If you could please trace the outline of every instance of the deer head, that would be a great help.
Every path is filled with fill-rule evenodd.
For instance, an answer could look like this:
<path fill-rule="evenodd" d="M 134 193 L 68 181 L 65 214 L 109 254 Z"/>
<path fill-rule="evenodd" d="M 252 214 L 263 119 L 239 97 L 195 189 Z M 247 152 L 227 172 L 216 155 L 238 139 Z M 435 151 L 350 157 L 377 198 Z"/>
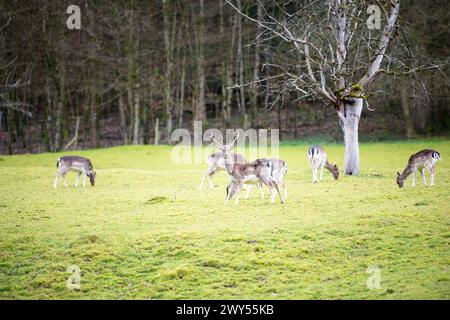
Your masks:
<path fill-rule="evenodd" d="M 231 150 L 234 148 L 234 145 L 237 140 L 239 136 L 239 132 L 238 130 L 232 142 L 228 144 L 225 144 L 225 145 L 216 140 L 214 136 L 212 134 L 211 139 L 214 143 L 215 142 L 217 148 L 223 152 L 224 158 L 226 162 L 231 160 L 232 154 Z"/>
<path fill-rule="evenodd" d="M 397 174 L 396 182 L 399 187 L 399 188 L 403 188 L 404 186 L 405 178 L 402 178 L 401 174 L 398 171 Z"/>
<path fill-rule="evenodd" d="M 96 173 L 95 171 L 91 172 L 93 173 L 87 174 L 90 180 L 91 185 L 93 186 L 95 185 L 95 181 Z"/>
<path fill-rule="evenodd" d="M 337 180 L 339 179 L 339 169 L 337 165 L 335 165 L 337 164 L 333 165 L 331 172 L 333 176 L 334 179 Z"/>

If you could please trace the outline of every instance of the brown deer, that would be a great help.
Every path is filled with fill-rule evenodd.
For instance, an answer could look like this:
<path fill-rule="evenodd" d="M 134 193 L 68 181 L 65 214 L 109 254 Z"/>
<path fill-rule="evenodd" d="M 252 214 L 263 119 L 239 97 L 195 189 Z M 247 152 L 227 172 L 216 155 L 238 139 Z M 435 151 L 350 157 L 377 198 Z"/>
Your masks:
<path fill-rule="evenodd" d="M 215 173 L 222 170 L 226 170 L 225 165 L 225 161 L 222 152 L 217 152 L 213 154 L 208 156 L 208 161 L 207 159 L 208 167 L 205 173 L 202 178 L 199 188 L 199 190 L 201 190 L 203 186 L 205 178 L 209 176 L 210 188 L 212 191 L 214 188 L 213 177 Z M 239 163 L 246 163 L 246 161 L 245 157 L 239 154 L 234 154 L 232 158 L 232 159 L 236 159 Z"/>
<path fill-rule="evenodd" d="M 91 185 L 94 186 L 95 184 L 96 173 L 93 169 L 90 159 L 78 156 L 64 156 L 59 158 L 58 158 L 56 166 L 58 170 L 55 178 L 54 187 L 56 190 L 58 182 L 58 177 L 63 176 L 64 186 L 67 187 L 67 184 L 65 176 L 69 171 L 73 171 L 77 172 L 75 187 L 78 187 L 79 178 L 83 173 L 83 187 L 86 187 L 86 176 L 89 177 Z"/>
<path fill-rule="evenodd" d="M 271 177 L 275 180 L 279 187 L 282 187 L 284 191 L 284 201 L 287 197 L 287 191 L 286 184 L 284 180 L 284 177 L 288 169 L 287 165 L 285 161 L 277 158 L 272 158 L 268 159 L 266 158 L 259 159 L 259 160 L 269 166 L 269 173 Z M 246 194 L 245 199 L 248 199 L 249 195 L 251 191 L 251 186 L 250 184 Z M 262 192 L 260 183 L 256 185 L 261 189 L 259 190 Z M 264 199 L 264 193 L 261 193 L 262 197 Z M 271 194 L 274 198 L 275 193 Z M 273 198 L 272 201 L 273 203 Z"/>
<path fill-rule="evenodd" d="M 323 169 L 324 167 L 331 172 L 335 180 L 338 180 L 339 176 L 339 169 L 337 165 L 330 164 L 327 159 L 327 156 L 323 148 L 319 146 L 311 146 L 308 151 L 308 159 L 309 159 L 313 174 L 313 183 L 318 183 L 317 176 L 317 170 L 320 166 L 320 181 L 324 180 L 323 179 Z"/>
<path fill-rule="evenodd" d="M 413 174 L 412 181 L 412 186 L 414 189 L 415 183 L 415 179 L 417 175 L 417 171 L 420 170 L 423 180 L 425 187 L 427 183 L 424 170 L 426 169 L 430 175 L 430 186 L 434 186 L 435 170 L 435 165 L 437 161 L 441 159 L 439 152 L 431 149 L 425 149 L 414 154 L 409 158 L 408 163 L 406 167 L 401 174 L 398 171 L 396 181 L 400 189 L 404 187 L 404 183 L 406 179 L 411 173 Z"/>
<path fill-rule="evenodd" d="M 231 143 L 225 145 L 219 142 L 212 136 L 211 139 L 215 142 L 218 149 L 222 152 L 225 162 L 225 166 L 228 174 L 229 174 L 231 182 L 227 189 L 227 196 L 224 205 L 228 203 L 231 197 L 235 194 L 235 205 L 237 205 L 239 199 L 239 195 L 244 183 L 247 184 L 257 184 L 260 182 L 268 187 L 272 195 L 276 191 L 278 192 L 281 202 L 284 203 L 283 198 L 279 190 L 278 185 L 274 179 L 270 175 L 268 163 L 260 159 L 250 163 L 240 163 L 234 159 L 235 155 L 231 151 L 239 136 L 239 132 L 238 131 L 234 139 Z"/>

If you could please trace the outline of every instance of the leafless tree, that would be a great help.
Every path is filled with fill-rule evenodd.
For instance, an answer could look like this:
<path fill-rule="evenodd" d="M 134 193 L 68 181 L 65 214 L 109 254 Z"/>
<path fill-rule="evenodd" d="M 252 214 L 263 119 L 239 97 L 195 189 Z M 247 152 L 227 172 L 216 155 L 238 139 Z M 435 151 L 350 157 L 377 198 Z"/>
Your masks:
<path fill-rule="evenodd" d="M 358 128 L 362 110 L 369 97 L 375 93 L 370 90 L 371 85 L 379 74 L 405 74 L 436 67 L 436 65 L 414 66 L 390 53 L 390 43 L 398 33 L 398 18 L 401 0 L 377 1 L 371 3 L 361 0 L 339 0 L 269 1 L 255 0 L 263 8 L 263 16 L 256 19 L 240 9 L 232 0 L 225 1 L 243 16 L 257 24 L 262 31 L 255 36 L 266 44 L 266 50 L 272 53 L 272 59 L 264 67 L 270 70 L 270 79 L 260 79 L 270 81 L 269 89 L 273 93 L 272 105 L 285 98 L 291 92 L 301 93 L 299 100 L 309 98 L 319 99 L 334 107 L 344 134 L 345 146 L 345 175 L 357 175 L 360 169 L 359 156 Z M 381 15 L 380 29 L 376 24 L 376 16 L 370 16 L 368 9 L 370 4 L 375 4 Z"/>

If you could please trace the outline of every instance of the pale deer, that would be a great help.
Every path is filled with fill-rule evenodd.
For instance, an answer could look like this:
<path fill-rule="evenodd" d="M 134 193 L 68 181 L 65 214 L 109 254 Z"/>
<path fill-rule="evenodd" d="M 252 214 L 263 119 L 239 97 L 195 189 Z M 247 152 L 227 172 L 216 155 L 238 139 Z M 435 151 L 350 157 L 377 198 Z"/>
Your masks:
<path fill-rule="evenodd" d="M 278 185 L 274 179 L 270 176 L 268 163 L 260 160 L 257 160 L 251 163 L 240 163 L 233 159 L 234 155 L 231 151 L 233 148 L 235 143 L 239 136 L 239 132 L 237 132 L 236 136 L 230 144 L 223 144 L 219 142 L 212 136 L 211 139 L 215 142 L 217 147 L 222 153 L 224 157 L 226 170 L 230 177 L 231 182 L 227 189 L 227 196 L 224 205 L 228 203 L 231 197 L 235 194 L 235 206 L 238 202 L 240 192 L 244 184 L 257 184 L 260 182 L 268 187 L 271 193 L 274 194 L 275 190 L 278 192 L 281 202 L 284 203 L 283 198 L 279 190 Z"/>
<path fill-rule="evenodd" d="M 287 165 L 285 161 L 277 158 L 269 158 L 271 159 L 261 158 L 260 161 L 268 165 L 269 169 L 269 173 L 271 177 L 275 180 L 279 187 L 282 187 L 284 191 L 284 201 L 287 197 L 287 191 L 286 184 L 284 180 L 284 177 L 288 169 Z M 251 186 L 250 184 L 246 194 L 245 199 L 248 199 L 249 195 L 251 191 Z M 256 185 L 261 189 L 260 183 Z M 262 192 L 262 198 L 265 196 Z M 275 193 L 272 194 L 275 196 Z"/>
<path fill-rule="evenodd" d="M 318 183 L 317 175 L 317 171 L 320 166 L 320 181 L 324 180 L 323 179 L 323 169 L 324 167 L 331 172 L 335 180 L 338 180 L 339 176 L 339 170 L 337 165 L 330 164 L 327 159 L 327 156 L 323 148 L 319 146 L 311 146 L 308 151 L 308 157 L 312 169 L 313 177 L 313 183 Z"/>
<path fill-rule="evenodd" d="M 73 171 L 77 172 L 75 187 L 78 187 L 79 178 L 83 173 L 83 187 L 86 187 L 86 177 L 89 177 L 91 185 L 94 186 L 95 184 L 96 173 L 93 169 L 92 162 L 88 159 L 83 157 L 77 156 L 64 156 L 59 158 L 58 158 L 56 166 L 58 170 L 55 178 L 54 187 L 56 190 L 58 183 L 58 178 L 61 176 L 64 182 L 64 186 L 67 187 L 66 177 L 65 176 L 69 171 Z"/>
<path fill-rule="evenodd" d="M 222 170 L 226 170 L 225 165 L 225 161 L 222 152 L 217 152 L 213 154 L 208 156 L 208 160 L 207 161 L 208 167 L 205 173 L 202 178 L 199 188 L 199 190 L 201 190 L 203 186 L 205 178 L 209 176 L 210 188 L 213 191 L 214 187 L 213 177 L 215 173 Z M 235 155 L 231 158 L 236 160 L 240 163 L 245 163 L 246 161 L 245 157 L 239 154 L 233 154 Z"/>
<path fill-rule="evenodd" d="M 425 149 L 414 154 L 410 157 L 408 163 L 406 167 L 401 174 L 398 171 L 396 181 L 400 189 L 404 187 L 404 183 L 407 177 L 412 173 L 412 186 L 414 189 L 415 183 L 415 179 L 417 175 L 417 171 L 420 170 L 423 180 L 425 187 L 427 183 L 424 170 L 426 169 L 430 175 L 430 186 L 434 186 L 435 170 L 435 165 L 437 161 L 441 159 L 439 152 L 431 149 Z"/>

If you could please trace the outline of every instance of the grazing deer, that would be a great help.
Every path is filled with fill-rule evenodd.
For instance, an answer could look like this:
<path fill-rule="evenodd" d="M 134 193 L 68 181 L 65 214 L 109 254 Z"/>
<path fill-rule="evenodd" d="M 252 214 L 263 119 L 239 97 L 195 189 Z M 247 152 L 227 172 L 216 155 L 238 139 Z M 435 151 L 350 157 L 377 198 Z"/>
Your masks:
<path fill-rule="evenodd" d="M 233 148 L 235 143 L 239 136 L 239 132 L 238 131 L 233 141 L 229 144 L 224 145 L 216 140 L 212 135 L 211 139 L 216 143 L 217 148 L 222 151 L 223 157 L 224 157 L 226 170 L 230 177 L 231 182 L 227 189 L 227 196 L 224 205 L 228 203 L 231 197 L 235 194 L 235 206 L 238 203 L 239 195 L 244 183 L 258 184 L 260 182 L 269 187 L 271 194 L 275 192 L 274 188 L 278 192 L 281 202 L 284 203 L 283 198 L 279 190 L 278 185 L 274 179 L 269 175 L 269 164 L 266 162 L 261 160 L 257 160 L 251 163 L 238 163 L 238 161 L 231 159 L 236 156 L 231 151 Z"/>
<path fill-rule="evenodd" d="M 208 162 L 208 167 L 205 173 L 202 178 L 199 188 L 199 190 L 201 190 L 203 186 L 205 180 L 208 175 L 209 177 L 210 185 L 210 189 L 212 190 L 214 189 L 213 176 L 216 172 L 222 170 L 226 170 L 225 165 L 225 161 L 222 153 L 220 151 L 208 156 L 207 164 Z M 245 157 L 239 154 L 233 154 L 233 155 L 232 159 L 236 159 L 239 163 L 245 163 L 246 161 Z"/>
<path fill-rule="evenodd" d="M 279 187 L 283 186 L 284 194 L 284 201 L 287 197 L 287 190 L 285 180 L 284 182 L 284 177 L 287 172 L 288 168 L 286 162 L 280 159 L 274 158 L 267 159 L 263 158 L 258 160 L 262 161 L 260 162 L 266 163 L 269 167 L 269 173 L 271 177 L 275 180 Z M 248 199 L 249 195 L 251 191 L 251 186 L 250 184 L 246 194 L 245 199 Z M 256 185 L 260 188 L 261 193 L 262 191 L 260 183 Z M 262 198 L 264 198 L 264 193 L 262 193 Z M 275 196 L 275 193 L 272 194 Z"/>
<path fill-rule="evenodd" d="M 90 180 L 91 185 L 94 186 L 95 182 L 96 173 L 93 169 L 92 162 L 88 159 L 83 157 L 77 156 L 64 156 L 59 158 L 58 158 L 56 166 L 58 168 L 58 172 L 56 174 L 54 185 L 55 190 L 57 187 L 58 181 L 58 177 L 63 176 L 64 186 L 67 187 L 67 184 L 65 176 L 69 171 L 73 171 L 77 172 L 77 175 L 75 183 L 75 187 L 78 187 L 79 178 L 83 173 L 83 187 L 86 187 L 86 176 L 88 176 Z"/>
<path fill-rule="evenodd" d="M 425 187 L 427 183 L 424 170 L 426 169 L 430 175 L 430 186 L 434 186 L 435 169 L 435 165 L 437 161 L 441 159 L 439 152 L 431 149 L 425 149 L 414 154 L 409 158 L 408 163 L 406 167 L 402 173 L 397 172 L 397 177 L 396 181 L 400 189 L 404 187 L 404 183 L 406 179 L 411 173 L 413 174 L 412 181 L 412 187 L 416 186 L 415 185 L 415 179 L 417 175 L 417 171 L 420 170 L 423 180 Z"/>
<path fill-rule="evenodd" d="M 337 165 L 333 165 L 328 162 L 326 153 L 322 147 L 318 146 L 311 146 L 308 151 L 308 159 L 309 159 L 313 174 L 313 183 L 318 183 L 317 176 L 317 170 L 320 166 L 320 181 L 324 180 L 323 179 L 323 169 L 324 167 L 331 172 L 335 180 L 338 180 L 339 176 L 339 170 Z"/>

